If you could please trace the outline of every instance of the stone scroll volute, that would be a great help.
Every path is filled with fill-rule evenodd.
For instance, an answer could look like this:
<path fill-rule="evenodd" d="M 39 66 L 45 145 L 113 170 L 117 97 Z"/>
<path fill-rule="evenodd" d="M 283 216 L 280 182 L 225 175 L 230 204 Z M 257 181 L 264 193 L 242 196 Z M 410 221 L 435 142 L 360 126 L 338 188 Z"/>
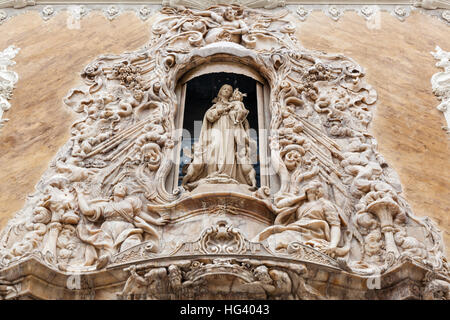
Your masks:
<path fill-rule="evenodd" d="M 429 218 L 416 218 L 401 193 L 401 186 L 396 174 L 376 150 L 376 140 L 368 132 L 377 95 L 374 89 L 364 81 L 364 69 L 350 58 L 305 49 L 298 42 L 286 10 L 269 12 L 237 6 L 214 6 L 206 10 L 162 8 L 160 20 L 152 26 L 152 37 L 148 45 L 134 52 L 117 55 L 102 55 L 85 67 L 81 74 L 83 85 L 70 91 L 63 103 L 80 116 L 70 129 L 72 137 L 59 151 L 26 203 L 2 232 L 0 240 L 0 269 L 32 255 L 38 256 L 44 263 L 63 271 L 89 271 L 106 268 L 122 253 L 145 254 L 146 258 L 171 256 L 172 250 L 185 240 L 183 233 L 168 238 L 162 235 L 174 225 L 176 208 L 181 203 L 196 203 L 183 188 L 166 189 L 166 180 L 174 166 L 175 147 L 179 138 L 175 120 L 180 109 L 176 89 L 180 77 L 197 66 L 211 62 L 223 62 L 245 65 L 261 75 L 269 89 L 270 98 L 266 106 L 270 114 L 267 144 L 270 156 L 270 173 L 279 184 L 271 193 L 266 185 L 244 199 L 264 207 L 269 214 L 252 235 L 242 233 L 254 242 L 261 242 L 274 257 L 299 257 L 358 275 L 382 274 L 405 259 L 412 261 L 447 277 L 448 271 L 440 232 Z M 229 205 L 223 205 L 223 215 L 232 212 Z M 210 206 L 202 214 L 211 214 L 216 209 Z"/>

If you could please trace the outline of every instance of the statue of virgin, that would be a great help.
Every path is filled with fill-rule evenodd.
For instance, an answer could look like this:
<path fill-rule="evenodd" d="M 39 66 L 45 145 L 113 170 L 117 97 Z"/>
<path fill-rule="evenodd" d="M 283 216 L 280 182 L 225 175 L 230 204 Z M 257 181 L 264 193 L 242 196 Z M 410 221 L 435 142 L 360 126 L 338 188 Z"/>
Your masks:
<path fill-rule="evenodd" d="M 220 89 L 218 95 L 213 101 L 214 104 L 207 110 L 204 117 L 200 134 L 199 141 L 194 144 L 194 154 L 193 159 L 188 168 L 187 173 L 183 179 L 182 185 L 188 190 L 192 190 L 201 183 L 215 183 L 244 184 L 250 186 L 250 189 L 256 189 L 256 174 L 251 161 L 251 150 L 256 150 L 256 142 L 250 138 L 249 131 L 250 127 L 246 118 L 249 112 L 245 107 L 242 100 L 245 95 L 237 89 L 234 90 L 230 85 L 225 84 Z"/>

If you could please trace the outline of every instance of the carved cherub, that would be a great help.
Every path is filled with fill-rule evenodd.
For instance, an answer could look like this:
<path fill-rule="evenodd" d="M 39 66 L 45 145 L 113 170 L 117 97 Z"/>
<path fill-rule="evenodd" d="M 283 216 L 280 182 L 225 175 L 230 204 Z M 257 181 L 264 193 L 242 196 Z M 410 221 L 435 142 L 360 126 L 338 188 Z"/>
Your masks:
<path fill-rule="evenodd" d="M 214 104 L 206 111 L 203 121 L 199 139 L 195 146 L 194 158 L 187 170 L 187 174 L 183 179 L 182 186 L 189 190 L 193 189 L 202 183 L 209 183 L 209 181 L 216 181 L 217 177 L 245 185 L 249 185 L 250 189 L 254 189 L 256 184 L 255 173 L 250 156 L 252 151 L 256 149 L 253 141 L 250 136 L 250 127 L 248 122 L 245 118 L 248 112 L 245 111 L 245 107 L 241 101 L 242 95 L 239 91 L 235 91 L 237 101 L 230 101 L 233 93 L 233 89 L 229 84 L 225 84 L 220 87 L 217 97 L 213 101 Z M 235 113 L 233 120 L 229 114 L 232 109 Z M 240 119 L 240 122 L 235 122 L 236 118 Z"/>
<path fill-rule="evenodd" d="M 195 12 L 194 14 L 199 16 L 210 17 L 213 21 L 217 23 L 216 27 L 210 29 L 205 36 L 205 43 L 211 43 L 219 41 L 229 41 L 239 43 L 241 42 L 241 35 L 248 33 L 249 29 L 243 18 L 242 8 L 228 6 L 223 7 L 218 7 L 216 11 L 212 10 Z"/>
<path fill-rule="evenodd" d="M 230 112 L 229 110 L 229 115 L 232 120 L 233 124 L 238 124 L 245 120 L 245 119 L 249 112 L 245 107 L 243 103 L 243 98 L 247 96 L 247 94 L 245 93 L 240 92 L 238 88 L 235 88 L 232 95 L 230 100 L 231 102 L 229 106 Z"/>
<path fill-rule="evenodd" d="M 4 0 L 0 1 L 0 8 L 13 8 L 17 9 L 26 7 L 27 6 L 33 6 L 37 3 L 33 0 Z"/>

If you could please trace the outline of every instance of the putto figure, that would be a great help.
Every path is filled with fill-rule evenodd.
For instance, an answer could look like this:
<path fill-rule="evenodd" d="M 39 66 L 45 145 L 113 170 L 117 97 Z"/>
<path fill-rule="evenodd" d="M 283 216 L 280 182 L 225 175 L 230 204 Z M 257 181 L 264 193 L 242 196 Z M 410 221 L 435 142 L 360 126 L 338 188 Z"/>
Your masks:
<path fill-rule="evenodd" d="M 198 186 L 201 182 L 210 183 L 226 183 L 243 184 L 248 185 L 252 189 L 256 189 L 256 173 L 251 161 L 251 150 L 256 147 L 256 142 L 251 139 L 249 133 L 249 124 L 246 118 L 249 112 L 245 107 L 242 101 L 244 95 L 236 88 L 233 93 L 233 88 L 229 85 L 225 84 L 220 89 L 218 95 L 213 101 L 213 106 L 209 108 L 204 117 L 199 140 L 194 146 L 195 153 L 192 161 L 188 168 L 182 184 L 186 189 L 191 190 Z"/>

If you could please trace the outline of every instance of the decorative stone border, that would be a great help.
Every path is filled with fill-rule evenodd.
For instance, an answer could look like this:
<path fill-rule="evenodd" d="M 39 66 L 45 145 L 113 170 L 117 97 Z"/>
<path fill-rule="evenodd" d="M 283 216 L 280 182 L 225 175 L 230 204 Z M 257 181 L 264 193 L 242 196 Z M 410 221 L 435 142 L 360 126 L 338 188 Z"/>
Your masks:
<path fill-rule="evenodd" d="M 19 9 L 9 8 L 0 9 L 0 25 L 8 20 L 12 17 L 28 12 L 39 12 L 39 13 L 43 20 L 47 21 L 57 15 L 58 13 L 66 11 L 71 14 L 72 21 L 79 20 L 93 12 L 102 12 L 107 19 L 111 21 L 118 17 L 125 12 L 134 12 L 142 21 L 146 21 L 149 17 L 160 10 L 161 5 L 152 5 L 124 4 L 126 5 L 118 4 L 88 4 L 84 5 L 74 4 L 63 5 L 59 4 L 57 5 L 38 5 Z"/>
<path fill-rule="evenodd" d="M 356 12 L 362 17 L 368 21 L 375 18 L 379 12 L 383 11 L 390 13 L 401 21 L 405 21 L 413 11 L 418 11 L 422 13 L 436 17 L 450 26 L 450 9 L 426 9 L 405 3 L 381 4 L 379 5 L 366 1 L 370 4 L 333 4 L 334 1 L 329 1 L 329 4 L 302 4 L 294 5 L 289 3 L 284 7 L 292 12 L 298 18 L 302 21 L 305 21 L 312 11 L 321 11 L 334 21 L 339 21 L 342 16 L 348 11 Z M 73 18 L 79 19 L 89 14 L 90 11 L 101 11 L 111 21 L 125 12 L 134 11 L 137 16 L 143 21 L 145 21 L 162 7 L 160 4 L 141 4 L 137 3 L 129 4 L 121 2 L 116 3 L 112 2 L 103 4 L 73 4 L 69 3 L 65 4 L 42 4 L 20 8 L 5 8 L 1 9 L 1 0 L 0 1 L 0 25 L 5 22 L 11 17 L 16 16 L 22 13 L 32 11 L 38 11 L 43 19 L 47 21 L 60 12 L 64 11 L 68 11 L 72 13 Z"/>
<path fill-rule="evenodd" d="M 128 269 L 123 266 L 112 267 L 102 271 L 95 271 L 85 274 L 62 272 L 49 266 L 40 255 L 34 254 L 12 266 L 2 270 L 0 281 L 0 299 L 9 300 L 32 299 L 47 299 L 54 300 L 63 297 L 67 300 L 91 300 L 103 294 L 108 294 L 111 300 L 115 298 L 110 291 L 119 290 L 125 283 L 129 277 Z M 345 299 L 402 300 L 415 299 L 422 299 L 426 300 L 443 299 L 442 294 L 446 288 L 445 284 L 448 279 L 434 274 L 415 262 L 406 259 L 401 264 L 378 277 L 361 276 L 335 270 L 332 268 L 320 269 L 315 265 L 304 260 L 300 265 L 305 265 L 309 273 L 305 283 L 312 284 L 326 285 L 326 291 L 333 292 L 333 299 L 337 295 L 345 293 Z M 183 263 L 187 260 L 167 259 L 162 259 L 158 261 L 145 261 L 136 264 L 136 270 L 148 270 L 155 267 L 167 267 L 173 264 Z M 271 263 L 275 262 L 268 258 L 262 258 L 260 263 Z M 229 259 L 229 255 L 217 255 L 217 258 L 224 260 Z M 116 299 L 125 299 L 119 296 Z M 193 260 L 193 265 L 197 261 Z"/>
<path fill-rule="evenodd" d="M 414 5 L 406 4 L 399 5 L 397 4 L 383 4 L 379 5 L 373 4 L 342 5 L 306 4 L 302 4 L 298 5 L 287 5 L 286 8 L 292 12 L 300 21 L 305 21 L 312 11 L 321 11 L 330 18 L 335 21 L 339 21 L 342 16 L 347 12 L 351 11 L 355 12 L 367 21 L 375 19 L 381 11 L 389 13 L 401 21 L 405 21 L 410 16 L 411 12 L 416 11 L 436 17 L 450 26 L 450 10 L 444 9 L 427 10 L 422 8 L 415 7 Z"/>
<path fill-rule="evenodd" d="M 7 111 L 11 108 L 11 104 L 7 101 L 12 98 L 12 92 L 14 87 L 18 80 L 18 74 L 8 69 L 8 68 L 16 63 L 12 60 L 16 55 L 20 49 L 14 46 L 10 46 L 4 50 L 0 54 L 0 130 L 3 126 L 4 122 L 8 122 L 8 119 L 2 119 L 3 113 Z"/>
<path fill-rule="evenodd" d="M 364 69 L 347 57 L 308 50 L 300 46 L 294 34 L 295 28 L 286 17 L 288 12 L 275 13 L 265 28 L 258 28 L 269 19 L 246 8 L 250 18 L 245 22 L 248 32 L 233 41 L 223 42 L 223 25 L 214 23 L 219 15 L 227 19 L 227 11 L 212 7 L 206 20 L 203 11 L 174 10 L 166 7 L 167 15 L 152 27 L 153 36 L 146 47 L 120 55 L 102 55 L 88 65 L 81 74 L 85 85 L 71 89 L 64 102 L 78 113 L 95 111 L 99 117 L 82 119 L 83 125 L 94 127 L 105 120 L 112 124 L 123 109 L 101 114 L 110 101 L 122 101 L 129 104 L 155 102 L 156 113 L 131 113 L 115 135 L 112 125 L 102 141 L 82 145 L 83 127 L 76 128 L 71 139 L 61 150 L 37 186 L 35 193 L 2 233 L 2 257 L 0 275 L 0 299 L 32 297 L 52 299 L 56 291 L 58 297 L 81 298 L 67 293 L 67 289 L 99 291 L 97 296 L 106 297 L 100 290 L 106 289 L 125 298 L 130 293 L 131 281 L 154 270 L 167 274 L 174 268 L 187 282 L 211 278 L 210 296 L 216 296 L 215 275 L 226 275 L 229 283 L 233 283 L 236 274 L 250 284 L 258 284 L 256 269 L 275 267 L 287 270 L 270 270 L 303 284 L 301 288 L 317 298 L 328 298 L 330 292 L 337 292 L 339 298 L 377 299 L 420 298 L 428 296 L 428 291 L 450 293 L 447 263 L 443 256 L 441 233 L 428 218 L 416 218 L 401 195 L 400 182 L 376 149 L 376 140 L 366 132 L 372 117 L 366 106 L 374 104 L 377 98 L 375 90 L 363 80 Z M 137 244 L 106 255 L 85 255 L 87 246 L 57 248 L 59 235 L 81 242 L 74 226 L 81 220 L 72 210 L 59 211 L 61 201 L 65 201 L 85 215 L 90 208 L 83 194 L 89 189 L 94 190 L 105 181 L 90 177 L 97 172 L 100 179 L 111 173 L 110 165 L 125 171 L 129 155 L 140 152 L 137 169 L 148 167 L 143 145 L 130 149 L 137 141 L 146 141 L 149 130 L 173 134 L 178 101 L 176 82 L 188 70 L 213 61 L 213 57 L 251 67 L 264 75 L 270 90 L 270 114 L 273 120 L 270 126 L 270 148 L 274 171 L 280 178 L 279 191 L 274 195 L 286 203 L 296 199 L 297 176 L 305 169 L 296 160 L 308 151 L 316 162 L 310 174 L 323 176 L 319 181 L 311 182 L 304 191 L 317 208 L 336 208 L 331 200 L 321 199 L 323 179 L 330 187 L 329 193 L 338 190 L 343 195 L 334 199 L 337 207 L 351 199 L 356 199 L 348 209 L 348 216 L 333 209 L 334 219 L 332 230 L 340 230 L 340 221 L 352 221 L 351 213 L 373 215 L 376 235 L 384 236 L 384 245 L 380 241 L 377 254 L 384 260 L 373 263 L 363 250 L 353 258 L 344 259 L 351 247 L 357 249 L 370 242 L 365 232 L 357 233 L 359 227 L 364 228 L 364 221 L 355 221 L 356 228 L 345 230 L 345 247 L 337 247 L 342 233 L 332 232 L 333 244 L 321 251 L 307 247 L 296 241 L 286 244 L 286 252 L 271 251 L 267 235 L 279 232 L 272 225 L 250 238 L 222 217 L 227 214 L 242 217 L 231 205 L 235 200 L 241 208 L 246 207 L 241 198 L 263 205 L 272 213 L 284 211 L 275 220 L 286 216 L 285 205 L 277 207 L 280 202 L 272 203 L 268 187 L 253 194 L 214 193 L 206 196 L 225 196 L 226 201 L 220 202 L 220 219 L 204 229 L 197 240 L 183 238 L 181 245 L 174 250 L 166 245 L 168 237 Z M 151 174 L 143 176 L 138 192 L 146 201 L 147 211 L 160 213 L 162 221 L 148 220 L 160 225 L 167 221 L 172 224 L 186 206 L 172 212 L 176 205 L 196 200 L 195 210 L 203 210 L 205 191 L 189 195 L 182 189 L 167 189 L 165 182 L 170 173 L 174 143 L 173 136 L 158 134 L 157 161 L 151 164 Z M 329 133 L 317 127 L 323 120 L 310 120 L 296 113 L 295 107 L 306 107 L 313 113 L 326 100 L 326 107 L 332 103 L 348 118 L 348 125 L 341 126 L 334 124 Z M 355 193 L 348 189 L 361 183 L 360 176 L 347 172 L 351 157 L 356 158 L 356 163 L 366 163 L 364 180 L 368 179 L 378 187 L 375 191 Z M 129 210 L 135 215 L 142 204 L 138 198 L 126 198 L 126 183 L 132 185 L 140 176 L 122 181 L 119 171 L 108 186 L 122 187 L 122 201 L 139 203 Z M 122 291 L 115 291 L 119 275 L 108 278 L 107 273 L 119 269 L 131 271 Z M 406 231 L 418 227 L 428 233 L 429 241 L 425 244 Z M 343 9 L 331 5 L 326 11 L 336 20 L 342 15 Z M 118 6 L 110 5 L 104 12 L 111 20 L 120 13 Z M 10 236 L 12 231 L 31 221 L 34 229 Z M 327 280 L 325 292 L 316 294 L 306 286 L 307 281 L 323 288 Z M 45 6 L 41 15 L 50 18 L 57 12 L 50 6 Z M 331 136 L 343 137 L 350 147 L 344 149 Z M 351 101 L 357 112 L 338 107 Z M 330 176 L 331 171 L 347 179 L 344 186 L 341 180 Z M 207 37 L 191 21 L 203 23 Z M 96 280 L 82 288 L 82 277 Z M 353 132 L 365 134 L 366 138 L 351 139 Z M 75 166 L 70 161 L 81 155 L 84 160 Z M 331 157 L 324 157 L 316 150 L 330 150 Z M 430 273 L 442 282 L 434 283 L 425 276 Z M 218 206 L 206 205 L 211 217 Z M 89 110 L 85 109 L 84 100 L 94 102 Z M 163 123 L 153 114 L 159 114 L 169 120 Z M 298 291 L 293 297 L 304 298 L 304 291 Z M 314 198 L 309 197 L 309 190 L 319 191 Z M 234 25 L 229 33 L 241 29 L 241 25 Z M 111 192 L 105 188 L 101 195 L 107 197 Z M 193 26 L 192 33 L 186 38 L 186 30 Z M 42 291 L 42 284 L 55 289 Z M 63 192 L 68 197 L 63 200 L 58 196 Z M 42 279 L 41 283 L 29 283 L 34 279 Z M 102 201 L 109 206 L 115 199 Z M 406 16 L 406 11 L 398 10 L 400 16 Z M 112 86 L 120 82 L 121 91 Z M 286 265 L 297 274 L 291 276 Z M 116 158 L 121 153 L 127 161 Z M 283 153 L 294 151 L 288 158 Z M 367 282 L 369 274 L 375 282 Z M 279 129 L 284 133 L 277 139 Z M 290 214 L 299 208 L 292 207 Z M 135 266 L 134 270 L 122 267 Z M 23 246 L 23 251 L 14 250 Z"/>

